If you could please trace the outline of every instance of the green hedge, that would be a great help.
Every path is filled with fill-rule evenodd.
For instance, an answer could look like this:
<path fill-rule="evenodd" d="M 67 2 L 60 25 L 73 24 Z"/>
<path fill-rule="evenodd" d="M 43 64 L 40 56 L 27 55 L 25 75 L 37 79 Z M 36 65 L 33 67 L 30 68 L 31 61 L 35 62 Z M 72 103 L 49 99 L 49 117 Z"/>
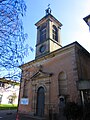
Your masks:
<path fill-rule="evenodd" d="M 13 109 L 17 109 L 17 105 L 9 104 L 0 104 L 0 110 L 6 110 Z"/>

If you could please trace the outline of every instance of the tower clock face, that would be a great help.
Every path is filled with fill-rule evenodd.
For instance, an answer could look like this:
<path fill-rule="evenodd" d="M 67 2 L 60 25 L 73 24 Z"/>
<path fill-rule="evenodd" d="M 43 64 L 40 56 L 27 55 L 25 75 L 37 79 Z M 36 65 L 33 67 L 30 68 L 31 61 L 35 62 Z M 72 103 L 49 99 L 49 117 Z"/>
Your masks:
<path fill-rule="evenodd" d="M 46 48 L 46 45 L 42 45 L 39 50 L 42 54 L 45 50 Z"/>

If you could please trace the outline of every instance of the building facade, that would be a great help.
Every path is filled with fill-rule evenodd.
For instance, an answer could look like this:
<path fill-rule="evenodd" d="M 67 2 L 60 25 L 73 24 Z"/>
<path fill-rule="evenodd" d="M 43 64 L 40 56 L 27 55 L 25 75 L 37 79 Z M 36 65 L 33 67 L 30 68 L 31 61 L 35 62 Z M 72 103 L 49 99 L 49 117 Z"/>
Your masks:
<path fill-rule="evenodd" d="M 0 104 L 16 104 L 17 105 L 18 104 L 18 100 L 19 90 L 20 83 L 9 80 L 3 79 L 5 78 L 0 78 Z"/>
<path fill-rule="evenodd" d="M 22 72 L 19 101 L 18 111 L 25 114 L 25 113 L 29 115 L 44 116 L 48 116 L 51 110 L 55 113 L 59 113 L 61 108 L 62 110 L 63 108 L 67 102 L 72 102 L 81 103 L 85 104 L 86 101 L 90 102 L 90 72 L 89 74 L 90 68 L 90 53 L 83 48 L 78 42 L 74 42 L 66 46 L 62 47 L 60 38 L 61 34 L 60 33 L 62 24 L 51 14 L 51 10 L 49 7 L 46 11 L 46 15 L 34 25 L 38 26 L 37 27 L 37 36 L 36 53 L 35 60 L 29 62 L 21 66 Z"/>

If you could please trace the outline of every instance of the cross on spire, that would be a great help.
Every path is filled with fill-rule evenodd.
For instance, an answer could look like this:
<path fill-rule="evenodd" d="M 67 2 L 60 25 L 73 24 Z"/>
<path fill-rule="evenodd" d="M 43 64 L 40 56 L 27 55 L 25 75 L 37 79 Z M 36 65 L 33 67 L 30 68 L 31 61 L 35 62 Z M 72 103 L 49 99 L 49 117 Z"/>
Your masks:
<path fill-rule="evenodd" d="M 46 11 L 46 15 L 51 14 L 51 11 L 50 4 L 48 4 L 48 8 L 44 11 Z"/>
<path fill-rule="evenodd" d="M 48 4 L 48 8 L 50 8 L 50 4 Z"/>

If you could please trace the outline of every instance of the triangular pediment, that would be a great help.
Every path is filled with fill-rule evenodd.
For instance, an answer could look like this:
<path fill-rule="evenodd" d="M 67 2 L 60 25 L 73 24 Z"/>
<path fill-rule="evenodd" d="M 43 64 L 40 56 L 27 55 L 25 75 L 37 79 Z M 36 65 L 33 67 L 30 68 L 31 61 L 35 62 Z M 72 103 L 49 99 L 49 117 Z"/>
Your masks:
<path fill-rule="evenodd" d="M 31 78 L 32 80 L 44 78 L 51 77 L 52 75 L 52 73 L 44 72 L 41 70 L 40 70 L 34 74 Z"/>

